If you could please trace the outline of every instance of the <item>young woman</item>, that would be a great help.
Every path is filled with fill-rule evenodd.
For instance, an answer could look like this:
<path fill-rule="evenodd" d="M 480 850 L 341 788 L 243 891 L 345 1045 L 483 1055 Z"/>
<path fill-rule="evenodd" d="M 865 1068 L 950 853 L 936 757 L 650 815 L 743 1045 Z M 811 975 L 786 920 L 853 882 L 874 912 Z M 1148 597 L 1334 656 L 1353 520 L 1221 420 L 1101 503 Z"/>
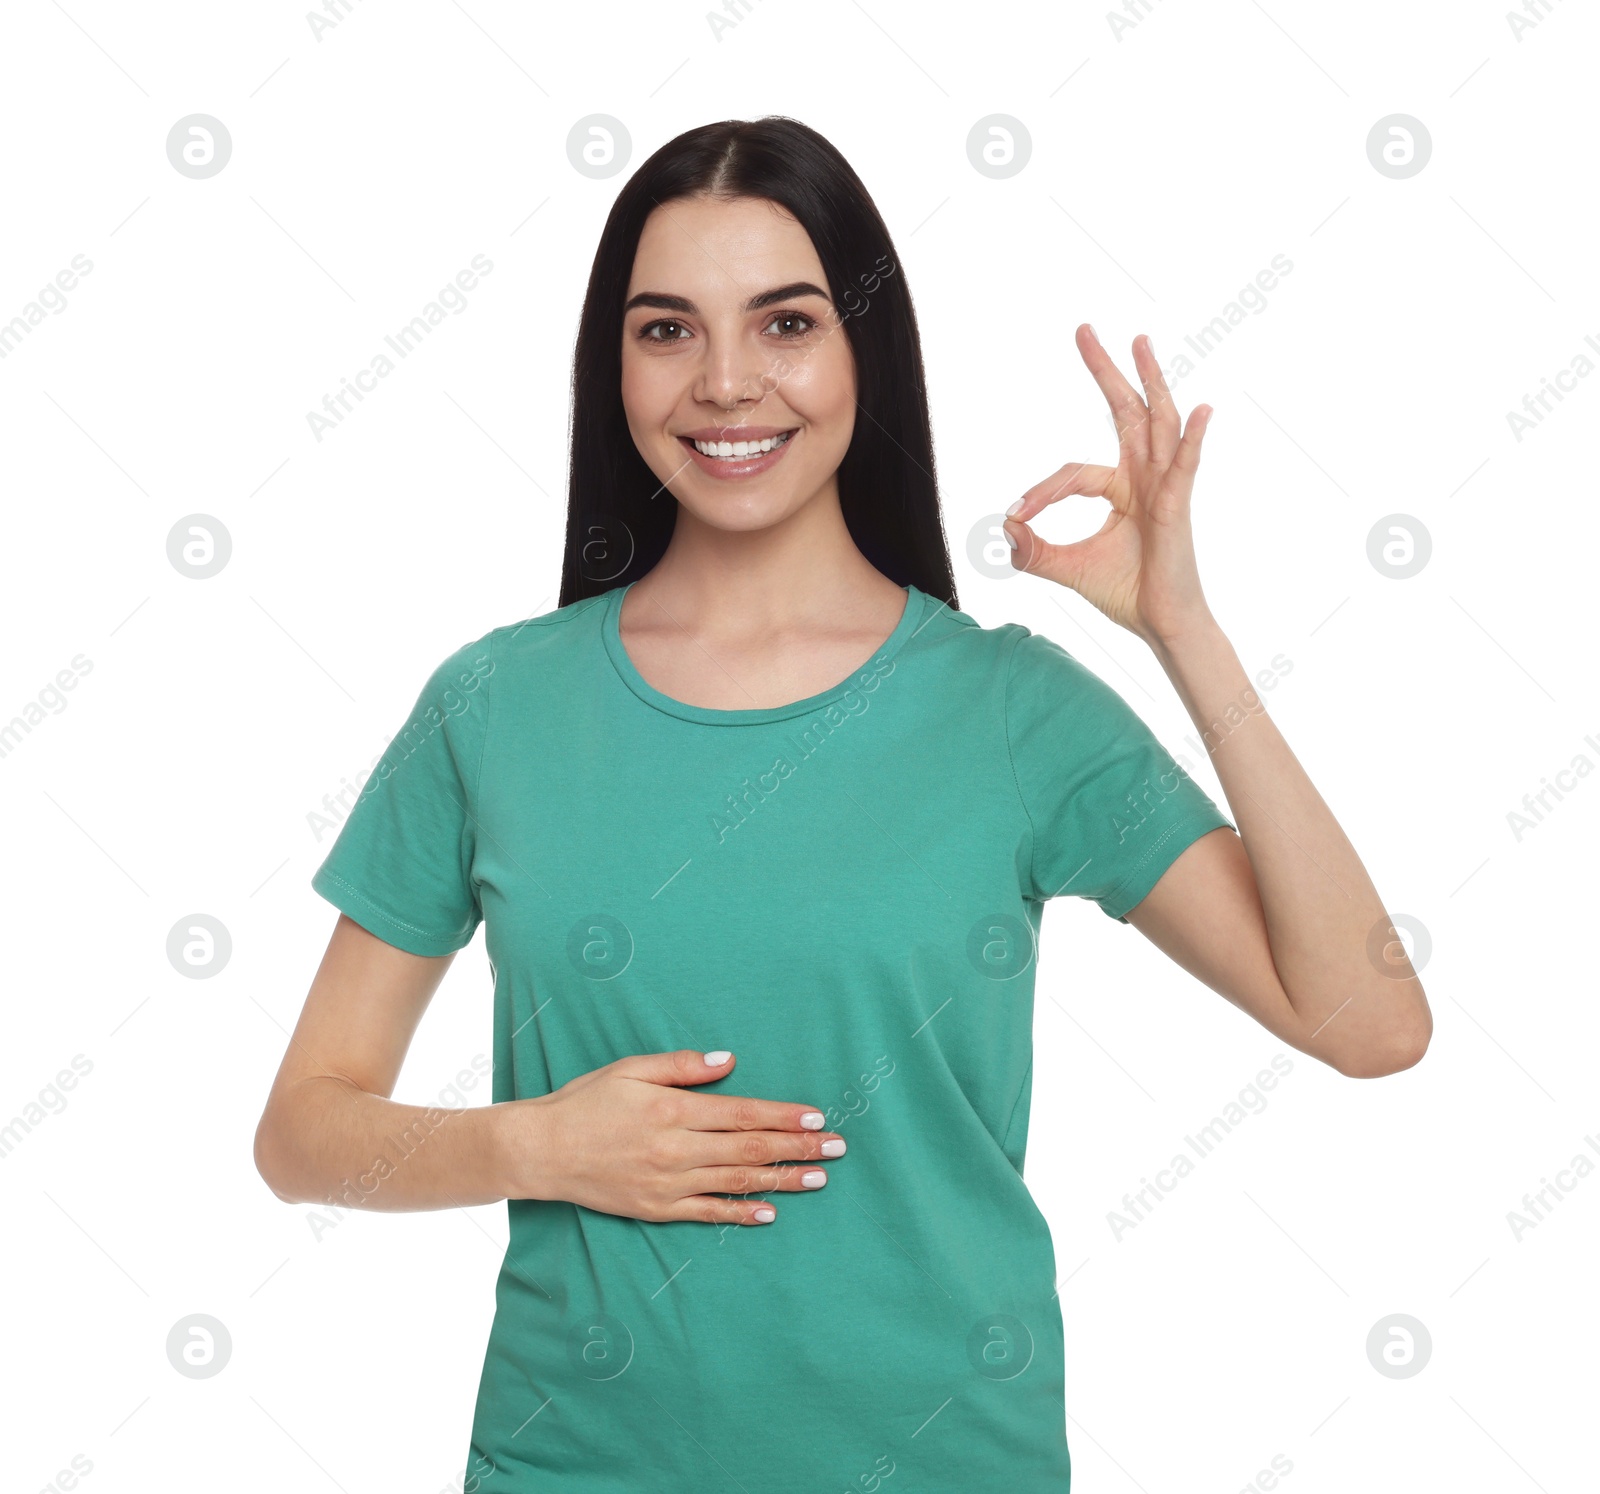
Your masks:
<path fill-rule="evenodd" d="M 865 188 L 834 148 L 798 122 L 771 118 L 690 130 L 648 159 L 619 194 L 595 258 L 576 348 L 569 516 L 560 605 L 466 643 L 436 668 L 312 882 L 341 914 L 263 1115 L 257 1165 L 279 1197 L 397 1211 L 508 1201 L 510 1228 L 463 1486 L 476 1491 L 872 1490 L 896 1474 L 909 1491 L 1066 1491 L 1063 1344 L 1051 1235 L 1022 1178 L 1031 1095 L 1033 978 L 1042 902 L 1062 894 L 1093 900 L 1288 1044 L 1354 1077 L 1389 1074 L 1418 1061 L 1432 1031 L 1428 1007 L 1361 861 L 1260 704 L 1202 593 L 1190 535 L 1189 499 L 1209 411 L 1180 422 L 1147 338 L 1133 344 L 1142 398 L 1085 325 L 1076 344 L 1116 416 L 1117 465 L 1070 464 L 1020 498 L 1006 524 L 1018 567 L 1076 591 L 1151 646 L 1210 745 L 1237 827 L 1179 767 L 1123 699 L 1053 642 L 1014 623 L 987 629 L 959 610 L 940 522 L 918 336 L 903 268 Z M 494 975 L 493 1104 L 459 1111 L 388 1099 L 428 999 L 481 920 Z M 1027 522 L 1067 493 L 1109 499 L 1105 528 L 1072 546 L 1045 544 Z"/>

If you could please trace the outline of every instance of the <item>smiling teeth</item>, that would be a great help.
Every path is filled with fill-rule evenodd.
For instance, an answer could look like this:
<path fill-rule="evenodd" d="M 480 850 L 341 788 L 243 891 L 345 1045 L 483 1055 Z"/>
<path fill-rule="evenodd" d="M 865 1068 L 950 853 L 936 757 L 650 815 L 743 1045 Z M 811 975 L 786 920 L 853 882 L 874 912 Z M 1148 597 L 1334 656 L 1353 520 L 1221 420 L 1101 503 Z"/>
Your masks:
<path fill-rule="evenodd" d="M 713 442 L 696 440 L 692 443 L 700 453 L 710 457 L 733 458 L 745 458 L 765 453 L 786 442 L 793 433 L 789 432 L 779 436 L 756 441 L 730 441 Z"/>

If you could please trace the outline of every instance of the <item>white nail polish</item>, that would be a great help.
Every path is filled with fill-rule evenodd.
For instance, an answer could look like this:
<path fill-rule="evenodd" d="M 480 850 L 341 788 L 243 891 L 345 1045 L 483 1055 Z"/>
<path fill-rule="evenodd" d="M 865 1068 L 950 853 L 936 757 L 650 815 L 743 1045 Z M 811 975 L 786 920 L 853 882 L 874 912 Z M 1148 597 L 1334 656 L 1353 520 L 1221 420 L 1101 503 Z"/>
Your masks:
<path fill-rule="evenodd" d="M 1004 511 L 1007 517 L 1014 517 L 1023 506 L 1024 500 L 1018 499 Z"/>
<path fill-rule="evenodd" d="M 762 1222 L 771 1222 L 775 1217 L 775 1211 L 769 1207 L 759 1207 L 754 1212 L 754 1218 Z"/>
<path fill-rule="evenodd" d="M 800 1122 L 803 1128 L 813 1130 L 822 1129 L 825 1118 L 822 1113 L 813 1111 L 804 1113 L 800 1118 Z"/>
<path fill-rule="evenodd" d="M 810 1189 L 821 1188 L 826 1182 L 827 1176 L 825 1171 L 813 1170 L 803 1174 L 801 1180 L 804 1187 Z"/>
<path fill-rule="evenodd" d="M 703 1054 L 704 1062 L 709 1066 L 720 1066 L 726 1063 L 731 1056 L 731 1050 L 716 1050 Z"/>
<path fill-rule="evenodd" d="M 843 1155 L 846 1150 L 846 1142 L 842 1139 L 831 1139 L 821 1144 L 820 1150 L 822 1155 L 832 1158 Z"/>
<path fill-rule="evenodd" d="M 1005 537 L 1010 549 L 1014 551 L 1018 549 L 1018 543 L 1009 531 L 1003 531 Z"/>

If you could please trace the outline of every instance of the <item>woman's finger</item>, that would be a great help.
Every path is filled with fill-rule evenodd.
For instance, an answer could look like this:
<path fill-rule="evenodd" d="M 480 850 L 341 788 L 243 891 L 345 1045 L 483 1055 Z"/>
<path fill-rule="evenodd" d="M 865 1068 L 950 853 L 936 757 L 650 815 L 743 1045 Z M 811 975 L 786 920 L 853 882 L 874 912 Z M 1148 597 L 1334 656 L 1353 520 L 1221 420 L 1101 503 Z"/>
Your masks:
<path fill-rule="evenodd" d="M 684 1134 L 672 1154 L 683 1168 L 727 1166 L 770 1166 L 781 1163 L 832 1160 L 847 1154 L 846 1140 L 836 1132 L 786 1131 L 744 1132 L 694 1131 Z"/>
<path fill-rule="evenodd" d="M 1076 338 L 1079 351 L 1109 404 L 1121 444 L 1136 456 L 1147 458 L 1149 454 L 1149 412 L 1143 401 L 1122 374 L 1099 341 L 1088 323 L 1077 328 Z"/>
<path fill-rule="evenodd" d="M 1003 523 L 1009 540 L 1014 542 L 1012 564 L 1015 569 L 1042 576 L 1076 590 L 1076 580 L 1089 557 L 1088 548 L 1095 536 L 1066 544 L 1057 544 L 1044 540 L 1019 519 L 1007 518 Z"/>
<path fill-rule="evenodd" d="M 827 1170 L 817 1164 L 799 1166 L 772 1168 L 752 1166 L 709 1166 L 690 1169 L 683 1174 L 682 1185 L 698 1193 L 717 1192 L 740 1194 L 785 1191 L 803 1192 L 817 1190 L 827 1185 L 828 1177 Z"/>
<path fill-rule="evenodd" d="M 1141 377 L 1149 414 L 1150 428 L 1149 456 L 1153 464 L 1163 468 L 1170 463 L 1179 440 L 1180 420 L 1172 397 L 1148 336 L 1142 333 L 1133 342 L 1135 365 Z"/>
<path fill-rule="evenodd" d="M 1023 520 L 1030 519 L 1052 503 L 1064 497 L 1078 495 L 1097 497 L 1105 496 L 1107 488 L 1116 474 L 1116 468 L 1079 462 L 1068 462 L 1050 477 L 1028 489 L 1008 515 Z"/>
<path fill-rule="evenodd" d="M 686 1196 L 678 1200 L 660 1216 L 660 1222 L 692 1221 L 716 1225 L 760 1225 L 773 1222 L 777 1210 L 763 1200 L 744 1201 L 725 1198 L 710 1194 Z"/>
<path fill-rule="evenodd" d="M 1199 464 L 1202 443 L 1212 415 L 1212 406 L 1200 405 L 1191 412 L 1185 429 L 1170 464 L 1191 481 Z"/>

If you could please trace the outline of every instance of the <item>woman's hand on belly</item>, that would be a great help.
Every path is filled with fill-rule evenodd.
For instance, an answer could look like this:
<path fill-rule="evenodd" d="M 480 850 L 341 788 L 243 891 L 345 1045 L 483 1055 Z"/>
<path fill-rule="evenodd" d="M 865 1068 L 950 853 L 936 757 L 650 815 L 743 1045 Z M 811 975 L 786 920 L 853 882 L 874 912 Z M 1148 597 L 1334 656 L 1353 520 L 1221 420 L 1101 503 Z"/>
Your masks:
<path fill-rule="evenodd" d="M 821 1130 L 825 1115 L 808 1105 L 729 1094 L 695 1094 L 686 1087 L 719 1079 L 731 1072 L 732 1055 L 676 1051 L 628 1056 L 575 1078 L 547 1096 L 500 1103 L 508 1198 L 560 1199 L 608 1213 L 654 1222 L 693 1220 L 713 1224 L 771 1223 L 777 1212 L 767 1200 L 729 1199 L 717 1195 L 813 1190 L 825 1186 L 827 1174 L 817 1163 L 843 1155 L 847 1145 L 838 1133 Z"/>

